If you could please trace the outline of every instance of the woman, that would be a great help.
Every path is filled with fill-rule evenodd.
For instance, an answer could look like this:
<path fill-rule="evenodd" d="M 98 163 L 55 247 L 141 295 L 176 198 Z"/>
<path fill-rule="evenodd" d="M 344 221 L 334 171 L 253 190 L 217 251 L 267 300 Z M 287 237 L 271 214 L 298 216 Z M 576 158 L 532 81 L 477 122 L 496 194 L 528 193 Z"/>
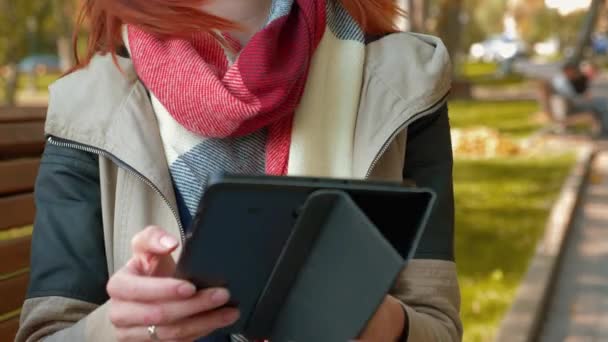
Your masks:
<path fill-rule="evenodd" d="M 459 296 L 453 253 L 453 206 L 449 126 L 445 101 L 449 88 L 450 62 L 442 43 L 431 37 L 396 32 L 393 23 L 400 12 L 392 0 L 233 0 L 211 1 L 187 0 L 88 0 L 83 13 L 92 25 L 87 56 L 73 72 L 52 85 L 46 128 L 48 141 L 41 164 L 36 190 L 37 215 L 33 238 L 31 280 L 17 341 L 61 341 L 240 340 L 238 336 L 219 336 L 213 332 L 237 320 L 239 312 L 223 307 L 230 295 L 224 288 L 196 291 L 190 283 L 171 278 L 179 250 L 198 200 L 204 192 L 206 176 L 216 171 L 396 180 L 410 179 L 437 192 L 438 200 L 418 253 L 359 337 L 366 341 L 460 341 Z"/>

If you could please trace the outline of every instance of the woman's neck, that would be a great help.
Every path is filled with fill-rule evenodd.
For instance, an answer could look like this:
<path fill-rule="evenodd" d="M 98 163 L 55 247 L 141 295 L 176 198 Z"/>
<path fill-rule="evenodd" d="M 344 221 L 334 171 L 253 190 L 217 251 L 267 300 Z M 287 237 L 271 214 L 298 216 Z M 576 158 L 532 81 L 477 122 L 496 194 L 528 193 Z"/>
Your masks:
<path fill-rule="evenodd" d="M 241 29 L 228 32 L 239 41 L 242 46 L 246 45 L 252 36 L 259 31 L 266 22 L 270 8 L 272 0 L 211 0 L 203 5 L 203 10 L 208 13 L 231 21 L 239 25 Z"/>

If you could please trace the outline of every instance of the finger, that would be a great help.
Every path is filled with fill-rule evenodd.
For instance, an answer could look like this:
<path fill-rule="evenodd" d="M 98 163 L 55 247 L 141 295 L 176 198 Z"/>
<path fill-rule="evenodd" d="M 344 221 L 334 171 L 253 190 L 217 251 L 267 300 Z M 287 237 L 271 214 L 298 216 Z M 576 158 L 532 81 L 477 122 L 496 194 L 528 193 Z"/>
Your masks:
<path fill-rule="evenodd" d="M 171 254 L 179 244 L 178 240 L 173 237 L 160 228 L 155 226 L 150 226 L 134 236 L 131 242 L 132 245 L 133 257 L 140 260 L 141 270 L 142 274 L 158 276 L 168 276 L 174 274 L 175 268 L 175 263 Z"/>
<path fill-rule="evenodd" d="M 230 325 L 236 322 L 239 317 L 239 310 L 232 308 L 223 308 L 217 310 L 189 317 L 172 324 L 156 326 L 156 334 L 159 340 L 164 341 L 192 341 L 209 335 L 219 329 Z M 117 330 L 117 336 L 120 340 L 129 341 L 149 340 L 150 337 L 146 326 L 135 326 L 133 327 L 122 328 Z"/>
<path fill-rule="evenodd" d="M 155 262 L 155 263 L 148 274 L 155 277 L 170 277 L 175 275 L 176 271 L 176 264 L 174 260 L 171 255 L 167 255 L 163 256 L 157 256 Z"/>
<path fill-rule="evenodd" d="M 145 254 L 168 255 L 178 246 L 179 241 L 157 226 L 149 226 L 134 236 L 131 242 L 132 250 L 134 254 Z"/>
<path fill-rule="evenodd" d="M 107 292 L 112 299 L 130 302 L 154 302 L 185 299 L 194 296 L 196 292 L 195 286 L 187 281 L 173 278 L 155 278 L 143 276 L 123 271 L 118 271 L 110 280 L 107 285 Z"/>
<path fill-rule="evenodd" d="M 214 310 L 224 305 L 228 302 L 230 295 L 226 289 L 208 289 L 199 292 L 194 296 L 185 300 L 178 300 L 155 303 L 128 302 L 117 300 L 113 300 L 110 309 L 110 319 L 116 327 L 126 327 L 156 325 L 165 325 L 170 324 L 191 316 Z"/>
<path fill-rule="evenodd" d="M 127 272 L 138 275 L 144 275 L 150 277 L 172 277 L 175 273 L 176 265 L 174 260 L 171 255 L 141 254 L 135 254 L 124 267 Z"/>

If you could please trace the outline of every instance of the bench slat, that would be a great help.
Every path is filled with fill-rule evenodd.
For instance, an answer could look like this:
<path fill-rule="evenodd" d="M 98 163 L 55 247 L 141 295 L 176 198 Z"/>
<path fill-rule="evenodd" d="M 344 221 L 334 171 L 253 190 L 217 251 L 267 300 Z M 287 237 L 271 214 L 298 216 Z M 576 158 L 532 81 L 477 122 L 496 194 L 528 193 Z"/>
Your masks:
<path fill-rule="evenodd" d="M 30 158 L 28 159 L 19 159 L 3 161 L 0 161 L 0 195 L 5 194 L 11 194 L 32 191 L 34 187 L 35 180 L 37 175 L 40 162 L 40 158 Z"/>
<path fill-rule="evenodd" d="M 0 197 L 0 230 L 24 226 L 32 224 L 34 220 L 35 213 L 34 198 L 33 193 L 29 193 L 27 194 L 15 195 L 4 197 Z"/>
<path fill-rule="evenodd" d="M 44 132 L 44 122 L 28 122 L 26 123 L 6 123 L 0 124 L 0 157 L 5 159 L 9 158 L 29 156 L 37 156 L 42 153 L 45 141 Z"/>
<path fill-rule="evenodd" d="M 29 273 L 24 273 L 5 280 L 0 280 L 0 292 L 2 295 L 2 301 L 0 301 L 0 314 L 5 314 L 21 308 L 25 299 L 29 280 Z"/>
<path fill-rule="evenodd" d="M 4 241 L 0 241 L 0 264 L 0 275 L 5 274 L 12 273 L 28 267 L 30 261 L 31 239 L 31 236 Z"/>
<path fill-rule="evenodd" d="M 19 327 L 19 318 L 18 316 L 2 322 L 0 322 L 0 341 L 14 341 L 17 332 Z"/>
<path fill-rule="evenodd" d="M 5 123 L 33 121 L 44 121 L 46 116 L 46 111 L 47 111 L 45 107 L 0 107 L 0 123 Z"/>

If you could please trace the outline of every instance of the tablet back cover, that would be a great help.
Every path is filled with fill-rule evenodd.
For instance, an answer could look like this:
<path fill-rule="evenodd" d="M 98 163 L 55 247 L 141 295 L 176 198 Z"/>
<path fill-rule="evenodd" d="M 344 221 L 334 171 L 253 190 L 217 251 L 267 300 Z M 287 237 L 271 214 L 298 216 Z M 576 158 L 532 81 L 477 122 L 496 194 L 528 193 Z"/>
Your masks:
<path fill-rule="evenodd" d="M 319 198 L 326 196 L 334 196 L 332 208 L 310 249 L 308 256 L 299 270 L 290 270 L 298 273 L 277 315 L 270 340 L 279 342 L 284 341 L 347 341 L 357 337 L 385 297 L 405 264 L 404 260 L 346 193 L 326 190 Z"/>

